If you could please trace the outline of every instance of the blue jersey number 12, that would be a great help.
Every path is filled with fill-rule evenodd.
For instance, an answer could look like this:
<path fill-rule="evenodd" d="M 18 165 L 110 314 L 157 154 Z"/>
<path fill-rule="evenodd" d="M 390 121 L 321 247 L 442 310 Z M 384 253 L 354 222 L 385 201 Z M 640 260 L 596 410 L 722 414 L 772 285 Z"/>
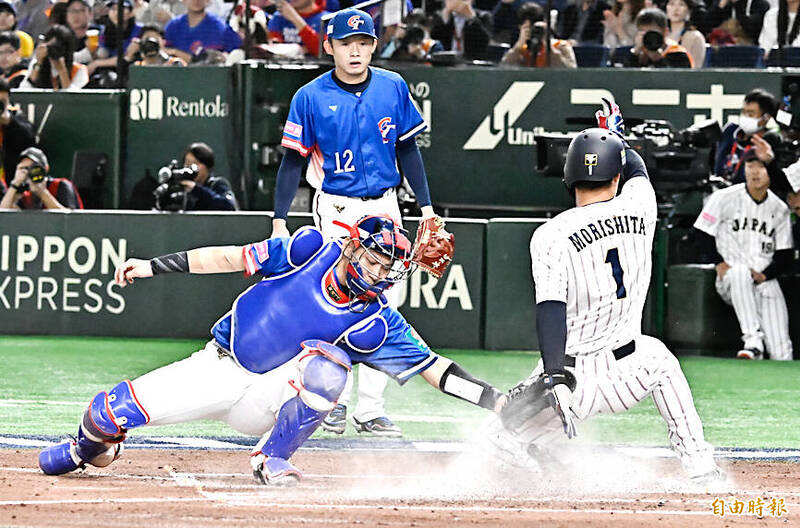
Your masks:
<path fill-rule="evenodd" d="M 617 286 L 616 295 L 618 299 L 626 298 L 627 293 L 623 281 L 624 272 L 623 271 L 620 264 L 619 257 L 618 248 L 613 248 L 608 250 L 606 257 L 605 262 L 611 265 L 612 270 L 612 274 Z"/>
<path fill-rule="evenodd" d="M 354 156 L 352 150 L 348 149 L 342 153 L 341 158 L 339 152 L 335 152 L 335 158 L 336 170 L 333 172 L 337 174 L 342 173 L 354 172 L 355 168 L 352 163 Z M 342 166 L 342 161 L 344 161 L 344 166 Z"/>

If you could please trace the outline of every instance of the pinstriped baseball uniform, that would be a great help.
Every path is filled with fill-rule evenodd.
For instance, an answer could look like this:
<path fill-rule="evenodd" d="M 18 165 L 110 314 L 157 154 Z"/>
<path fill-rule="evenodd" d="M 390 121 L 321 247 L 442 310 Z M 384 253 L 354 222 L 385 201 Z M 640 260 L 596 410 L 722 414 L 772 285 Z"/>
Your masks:
<path fill-rule="evenodd" d="M 711 448 L 704 440 L 702 424 L 694 405 L 692 394 L 677 360 L 661 341 L 641 334 L 642 312 L 650 281 L 652 261 L 651 252 L 657 217 L 656 199 L 652 186 L 646 177 L 634 177 L 627 182 L 619 195 L 611 200 L 574 208 L 559 215 L 535 231 L 530 245 L 537 303 L 550 300 L 566 303 L 567 335 L 566 348 L 567 368 L 573 368 L 578 382 L 569 407 L 577 419 L 584 420 L 598 413 L 614 413 L 627 410 L 651 394 L 658 410 L 668 425 L 670 441 L 690 476 L 706 474 L 715 468 Z M 555 418 L 526 432 L 533 441 L 544 442 L 560 435 L 560 420 Z M 544 371 L 541 360 L 531 376 L 536 377 Z M 632 341 L 634 351 L 623 357 L 619 349 L 630 351 Z M 575 367 L 569 367 L 573 357 Z"/>
<path fill-rule="evenodd" d="M 775 251 L 793 248 L 789 206 L 769 190 L 766 199 L 758 203 L 748 194 L 745 182 L 715 192 L 708 199 L 693 227 L 715 237 L 717 251 L 731 268 L 722 279 L 717 278 L 716 289 L 725 302 L 733 306 L 740 324 L 745 348 L 756 348 L 763 351 L 765 343 L 771 359 L 792 360 L 792 347 L 788 327 L 788 313 L 784 297 L 776 278 L 757 285 L 752 279 L 751 270 L 762 272 L 772 261 Z"/>

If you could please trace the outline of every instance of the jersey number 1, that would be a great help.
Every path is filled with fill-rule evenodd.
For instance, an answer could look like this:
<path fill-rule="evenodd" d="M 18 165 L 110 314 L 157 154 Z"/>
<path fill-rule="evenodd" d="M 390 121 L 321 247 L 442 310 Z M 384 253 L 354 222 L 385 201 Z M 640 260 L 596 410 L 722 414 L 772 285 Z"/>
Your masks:
<path fill-rule="evenodd" d="M 352 163 L 354 156 L 352 150 L 347 149 L 342 153 L 341 158 L 339 152 L 335 152 L 335 157 L 336 169 L 334 172 L 335 174 L 353 172 L 356 170 Z M 344 161 L 344 166 L 342 166 L 342 161 Z"/>
<path fill-rule="evenodd" d="M 612 270 L 612 274 L 617 286 L 616 295 L 618 299 L 626 298 L 627 293 L 623 281 L 624 272 L 621 267 L 619 259 L 618 248 L 613 248 L 608 250 L 606 257 L 605 262 L 611 265 Z"/>

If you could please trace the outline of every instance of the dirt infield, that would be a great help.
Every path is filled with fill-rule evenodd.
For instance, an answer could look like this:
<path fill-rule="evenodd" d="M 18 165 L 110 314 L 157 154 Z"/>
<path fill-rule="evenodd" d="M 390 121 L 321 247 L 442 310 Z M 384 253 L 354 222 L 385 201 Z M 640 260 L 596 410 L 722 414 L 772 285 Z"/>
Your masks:
<path fill-rule="evenodd" d="M 130 450 L 108 469 L 95 468 L 61 477 L 48 477 L 39 472 L 36 463 L 38 451 L 30 449 L 0 449 L 0 526 L 70 527 L 91 526 L 210 527 L 258 527 L 284 525 L 430 526 L 434 527 L 475 526 L 669 526 L 694 528 L 750 525 L 759 526 L 783 526 L 800 521 L 800 475 L 797 464 L 776 462 L 722 461 L 731 481 L 711 490 L 687 487 L 675 460 L 634 460 L 584 461 L 583 472 L 575 467 L 536 474 L 500 471 L 491 464 L 477 465 L 475 455 L 385 451 L 300 451 L 293 460 L 306 476 L 296 488 L 272 488 L 254 484 L 245 451 L 156 450 Z M 717 515 L 723 500 L 725 517 Z M 735 514 L 740 503 L 743 513 Z"/>

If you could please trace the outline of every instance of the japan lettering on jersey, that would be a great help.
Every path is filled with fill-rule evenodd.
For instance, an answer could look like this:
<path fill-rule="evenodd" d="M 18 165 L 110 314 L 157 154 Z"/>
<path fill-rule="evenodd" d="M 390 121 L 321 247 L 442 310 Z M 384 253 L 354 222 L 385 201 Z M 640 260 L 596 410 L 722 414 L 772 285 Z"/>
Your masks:
<path fill-rule="evenodd" d="M 334 80 L 331 72 L 326 73 L 301 88 L 295 95 L 291 103 L 288 119 L 283 131 L 282 146 L 293 149 L 305 157 L 310 157 L 307 179 L 312 186 L 333 194 L 359 197 L 378 196 L 401 182 L 396 163 L 396 143 L 410 139 L 426 129 L 426 125 L 411 96 L 407 85 L 399 74 L 370 66 L 371 78 L 369 84 L 359 96 L 341 89 Z"/>
<path fill-rule="evenodd" d="M 567 355 L 589 354 L 619 347 L 640 335 L 642 312 L 650 282 L 652 245 L 657 216 L 656 197 L 648 178 L 636 177 L 627 182 L 619 195 L 613 199 L 567 210 L 538 228 L 532 237 L 530 247 L 537 303 L 549 300 L 565 302 L 567 309 Z"/>
<path fill-rule="evenodd" d="M 715 192 L 709 197 L 693 227 L 714 237 L 717 250 L 727 264 L 743 264 L 759 272 L 764 270 L 772 261 L 775 251 L 793 247 L 790 210 L 787 204 L 768 189 L 766 199 L 759 203 L 752 198 L 747 191 L 745 182 Z"/>

